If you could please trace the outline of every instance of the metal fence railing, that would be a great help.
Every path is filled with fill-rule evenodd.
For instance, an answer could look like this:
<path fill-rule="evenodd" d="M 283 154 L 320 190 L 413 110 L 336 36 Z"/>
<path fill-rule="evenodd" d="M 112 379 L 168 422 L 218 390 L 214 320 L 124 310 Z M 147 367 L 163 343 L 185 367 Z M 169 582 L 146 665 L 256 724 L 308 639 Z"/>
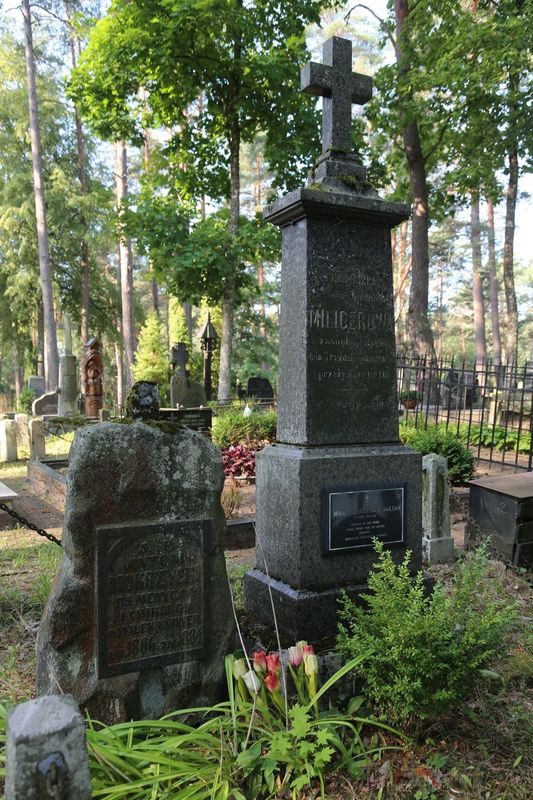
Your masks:
<path fill-rule="evenodd" d="M 533 361 L 520 365 L 497 365 L 489 361 L 469 362 L 461 358 L 442 358 L 434 359 L 401 355 L 397 361 L 398 390 L 400 401 L 404 407 L 402 421 L 424 429 L 435 422 L 455 435 L 474 452 L 475 457 L 480 461 L 512 468 L 531 471 L 533 467 Z"/>

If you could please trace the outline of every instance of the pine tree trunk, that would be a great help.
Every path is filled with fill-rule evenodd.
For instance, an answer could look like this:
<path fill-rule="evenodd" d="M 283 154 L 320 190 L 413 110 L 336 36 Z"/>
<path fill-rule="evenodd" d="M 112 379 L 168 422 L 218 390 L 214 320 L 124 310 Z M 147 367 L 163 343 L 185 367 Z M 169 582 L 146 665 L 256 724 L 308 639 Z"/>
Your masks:
<path fill-rule="evenodd" d="M 404 151 L 407 159 L 413 205 L 412 228 L 412 275 L 408 314 L 412 343 L 414 349 L 417 354 L 434 356 L 433 338 L 428 318 L 429 284 L 428 200 L 425 159 L 423 155 L 418 126 L 416 120 L 408 119 L 400 106 L 400 114 Z M 404 40 L 404 24 L 409 14 L 408 0 L 394 0 L 396 31 L 396 57 L 400 80 L 407 80 L 411 68 Z"/>
<path fill-rule="evenodd" d="M 58 359 L 56 325 L 49 244 L 47 227 L 43 169 L 36 77 L 35 60 L 34 56 L 30 7 L 29 0 L 22 0 L 22 12 L 24 20 L 24 37 L 28 90 L 29 116 L 29 126 L 31 146 L 37 234 L 44 324 L 44 371 L 47 390 L 52 391 L 58 387 Z"/>
<path fill-rule="evenodd" d="M 471 193 L 471 238 L 472 260 L 472 286 L 473 308 L 475 355 L 477 361 L 486 361 L 486 348 L 485 321 L 482 269 L 482 255 L 481 240 L 479 194 Z"/>
<path fill-rule="evenodd" d="M 519 169 L 517 148 L 513 148 L 508 155 L 509 174 L 507 190 L 504 245 L 503 252 L 503 276 L 506 305 L 506 335 L 505 339 L 506 359 L 508 363 L 515 361 L 517 354 L 518 332 L 518 317 L 514 275 L 514 248 L 515 216 L 518 185 Z"/>
<path fill-rule="evenodd" d="M 80 312 L 81 322 L 80 329 L 82 346 L 89 340 L 89 304 L 90 300 L 89 267 L 88 228 L 86 219 L 83 215 L 81 220 L 82 236 L 80 260 L 81 272 L 81 307 Z M 78 172 L 81 194 L 84 198 L 88 193 L 88 189 L 85 158 L 85 146 L 83 129 L 76 104 L 74 107 L 78 165 Z M 72 69 L 74 70 L 77 64 L 76 49 L 76 37 L 71 21 L 72 11 L 70 2 L 65 2 Z"/>
<path fill-rule="evenodd" d="M 124 393 L 128 392 L 132 384 L 132 367 L 134 359 L 135 343 L 134 309 L 133 268 L 132 252 L 129 240 L 125 237 L 121 228 L 119 243 L 120 278 L 121 292 L 122 314 L 122 329 L 124 348 L 124 355 L 123 359 L 124 365 Z M 116 142 L 116 197 L 117 207 L 120 216 L 120 209 L 127 196 L 127 154 L 124 142 Z"/>
<path fill-rule="evenodd" d="M 238 112 L 238 105 L 241 88 L 240 64 L 242 45 L 242 36 L 237 30 L 234 45 L 234 56 L 235 70 L 231 78 L 231 88 L 232 102 L 228 109 L 228 139 L 230 155 L 230 212 L 229 231 L 232 237 L 237 237 L 239 232 L 240 200 L 240 131 Z M 228 280 L 222 303 L 222 327 L 220 343 L 220 354 L 218 388 L 218 401 L 224 403 L 231 401 L 231 382 L 232 344 L 236 291 L 235 278 Z M 237 5 L 242 6 L 244 0 L 237 0 Z"/>
<path fill-rule="evenodd" d="M 501 365 L 502 351 L 499 312 L 499 288 L 496 267 L 495 238 L 494 217 L 494 208 L 493 203 L 490 199 L 487 203 L 488 258 L 489 291 L 491 316 L 492 346 L 493 361 L 496 366 Z"/>

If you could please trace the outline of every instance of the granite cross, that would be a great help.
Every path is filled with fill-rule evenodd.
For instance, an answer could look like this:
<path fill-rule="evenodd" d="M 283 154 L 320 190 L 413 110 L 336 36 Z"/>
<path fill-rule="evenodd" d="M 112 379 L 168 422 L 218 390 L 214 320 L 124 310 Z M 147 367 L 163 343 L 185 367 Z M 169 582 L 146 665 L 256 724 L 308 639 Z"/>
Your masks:
<path fill-rule="evenodd" d="M 337 37 L 332 37 L 323 44 L 323 56 L 324 64 L 309 62 L 301 71 L 301 89 L 306 92 L 324 97 L 323 106 L 322 149 L 323 153 L 334 150 L 350 153 L 353 148 L 351 134 L 351 103 L 365 104 L 372 96 L 372 77 L 352 72 L 352 41 Z"/>

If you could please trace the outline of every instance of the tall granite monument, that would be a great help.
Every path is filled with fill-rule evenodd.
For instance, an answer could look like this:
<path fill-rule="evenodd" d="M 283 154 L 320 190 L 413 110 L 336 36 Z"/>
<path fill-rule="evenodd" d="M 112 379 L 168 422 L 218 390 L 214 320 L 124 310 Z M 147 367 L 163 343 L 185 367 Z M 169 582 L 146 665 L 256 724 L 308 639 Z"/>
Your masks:
<path fill-rule="evenodd" d="M 368 572 L 375 559 L 373 538 L 381 539 L 399 562 L 408 548 L 413 552 L 412 568 L 421 566 L 421 457 L 399 443 L 390 229 L 408 217 L 406 205 L 382 201 L 367 181 L 366 171 L 352 151 L 351 103 L 364 103 L 372 97 L 372 78 L 352 72 L 352 42 L 333 36 L 323 47 L 324 64 L 310 63 L 302 71 L 302 90 L 323 96 L 323 151 L 306 187 L 294 191 L 265 208 L 265 218 L 282 229 L 282 268 L 279 387 L 277 442 L 257 455 L 257 567 L 245 577 L 245 598 L 249 611 L 266 622 L 272 622 L 271 591 L 281 631 L 289 638 L 315 639 L 335 634 L 337 602 L 341 586 L 354 598 L 364 589 Z"/>
<path fill-rule="evenodd" d="M 58 412 L 60 416 L 75 416 L 78 412 L 78 392 L 77 369 L 77 361 L 76 357 L 72 352 L 72 337 L 71 333 L 70 320 L 67 314 L 64 314 L 63 320 L 64 328 L 64 354 L 60 357 L 59 372 L 59 379 L 60 389 L 58 403 Z"/>

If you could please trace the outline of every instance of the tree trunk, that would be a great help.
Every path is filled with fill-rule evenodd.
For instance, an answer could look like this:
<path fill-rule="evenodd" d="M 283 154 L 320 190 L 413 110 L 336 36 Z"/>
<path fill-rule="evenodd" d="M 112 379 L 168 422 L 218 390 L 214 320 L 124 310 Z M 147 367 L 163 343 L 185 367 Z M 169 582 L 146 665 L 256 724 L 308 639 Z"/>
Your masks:
<path fill-rule="evenodd" d="M 506 305 L 506 336 L 505 341 L 506 359 L 509 364 L 516 360 L 518 336 L 518 317 L 513 265 L 514 257 L 515 216 L 519 173 L 518 154 L 515 146 L 508 154 L 509 173 L 506 202 L 505 232 L 503 254 L 503 276 Z"/>
<path fill-rule="evenodd" d="M 242 37 L 240 31 L 235 33 L 234 54 L 235 69 L 231 79 L 231 85 L 232 103 L 228 109 L 228 125 L 227 130 L 230 155 L 230 213 L 229 230 L 231 235 L 236 238 L 239 232 L 240 202 L 240 127 L 238 113 L 238 104 L 240 96 L 241 86 L 240 66 L 242 45 Z M 228 280 L 222 303 L 222 327 L 220 343 L 220 354 L 218 388 L 218 401 L 224 403 L 231 401 L 231 380 L 232 344 L 236 288 L 235 277 Z M 238 5 L 242 6 L 244 0 L 237 0 Z M 234 265 L 235 271 L 238 265 Z"/>
<path fill-rule="evenodd" d="M 497 366 L 501 365 L 502 352 L 499 313 L 499 288 L 496 267 L 495 240 L 494 215 L 494 208 L 493 203 L 490 199 L 487 203 L 488 258 L 489 292 L 490 300 L 493 362 Z"/>
<path fill-rule="evenodd" d="M 413 348 L 417 354 L 434 356 L 433 338 L 428 318 L 429 282 L 428 205 L 428 194 L 425 161 L 420 140 L 419 130 L 416 120 L 408 119 L 400 106 L 400 118 L 402 122 L 403 147 L 407 159 L 413 205 L 412 230 L 412 275 L 408 314 Z M 396 57 L 400 80 L 409 81 L 409 73 L 411 68 L 404 44 L 404 24 L 409 12 L 407 0 L 395 0 L 394 4 L 396 28 Z"/>
<path fill-rule="evenodd" d="M 16 407 L 18 407 L 19 399 L 23 388 L 24 372 L 24 368 L 20 364 L 20 359 L 18 350 L 15 347 L 14 356 L 14 375 L 15 391 Z"/>
<path fill-rule="evenodd" d="M 154 275 L 154 265 L 152 257 L 149 255 L 149 277 L 153 311 L 154 311 L 159 319 L 160 315 L 159 288 Z M 150 137 L 148 129 L 144 129 L 143 133 L 144 137 L 144 165 L 145 173 L 147 173 L 150 165 Z M 146 103 L 146 94 L 143 89 L 143 99 Z"/>
<path fill-rule="evenodd" d="M 46 214 L 42 154 L 36 81 L 36 74 L 29 0 L 22 0 L 22 12 L 24 20 L 24 37 L 28 90 L 29 116 L 29 126 L 32 158 L 36 221 L 44 324 L 44 370 L 47 391 L 56 390 L 58 383 L 58 360 L 56 326 L 50 255 Z"/>
<path fill-rule="evenodd" d="M 472 260 L 472 286 L 475 356 L 477 361 L 486 361 L 486 345 L 484 299 L 483 292 L 482 262 L 479 195 L 477 192 L 471 194 L 471 238 Z"/>
<path fill-rule="evenodd" d="M 122 329 L 124 348 L 124 392 L 128 392 L 132 384 L 132 367 L 134 359 L 135 343 L 134 308 L 133 269 L 133 261 L 130 243 L 123 233 L 122 227 L 119 223 L 120 230 L 119 247 L 120 277 L 122 312 Z M 117 207 L 120 219 L 122 206 L 127 196 L 127 154 L 124 142 L 116 142 L 116 197 Z"/>

